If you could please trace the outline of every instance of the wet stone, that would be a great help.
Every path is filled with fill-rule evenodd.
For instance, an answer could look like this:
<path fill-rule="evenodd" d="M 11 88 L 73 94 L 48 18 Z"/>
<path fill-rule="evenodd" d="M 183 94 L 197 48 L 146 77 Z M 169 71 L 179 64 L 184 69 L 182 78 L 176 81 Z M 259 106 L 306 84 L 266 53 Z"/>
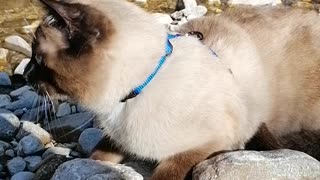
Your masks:
<path fill-rule="evenodd" d="M 19 152 L 24 152 L 22 153 L 26 155 L 33 154 L 44 149 L 44 145 L 39 138 L 35 137 L 34 135 L 30 134 L 30 135 L 23 137 L 20 141 L 17 147 L 18 147 Z"/>
<path fill-rule="evenodd" d="M 20 157 L 16 157 L 8 161 L 7 167 L 10 174 L 13 175 L 19 172 L 25 171 L 24 170 L 26 167 L 26 163 L 23 158 Z"/>

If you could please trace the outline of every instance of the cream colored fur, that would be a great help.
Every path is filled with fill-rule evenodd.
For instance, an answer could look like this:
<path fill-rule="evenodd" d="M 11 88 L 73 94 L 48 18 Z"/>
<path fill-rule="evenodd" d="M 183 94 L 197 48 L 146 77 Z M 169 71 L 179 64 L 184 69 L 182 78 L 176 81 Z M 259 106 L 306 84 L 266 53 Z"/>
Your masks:
<path fill-rule="evenodd" d="M 186 25 L 180 32 L 187 32 L 193 30 L 205 31 L 205 46 L 194 37 L 182 37 L 172 40 L 174 51 L 154 79 L 139 96 L 124 103 L 119 103 L 132 89 L 141 84 L 154 69 L 159 59 L 164 53 L 166 37 L 166 29 L 155 21 L 149 14 L 127 2 L 118 0 L 78 0 L 103 12 L 111 19 L 115 32 L 107 49 L 98 52 L 104 57 L 96 68 L 95 75 L 99 79 L 103 79 L 95 90 L 90 92 L 91 98 L 82 100 L 85 105 L 100 115 L 100 123 L 106 133 L 128 152 L 134 153 L 142 157 L 161 160 L 182 152 L 194 149 L 203 146 L 208 146 L 208 151 L 230 150 L 241 148 L 248 139 L 252 137 L 262 122 L 266 122 L 273 132 L 281 134 L 310 127 L 319 128 L 319 100 L 310 107 L 305 97 L 309 97 L 319 93 L 319 86 L 313 87 L 312 91 L 304 90 L 307 77 L 297 73 L 312 70 L 312 64 L 319 64 L 319 41 L 318 35 L 320 26 L 318 17 L 313 13 L 305 14 L 303 19 L 300 11 L 288 12 L 288 15 L 280 13 L 279 17 L 274 18 L 265 16 L 260 17 L 264 20 L 251 23 L 241 23 L 237 18 L 223 17 L 213 17 L 195 21 L 190 25 Z M 305 26 L 310 26 L 310 33 L 318 39 L 306 43 L 314 43 L 301 49 L 287 50 L 291 40 L 295 38 L 295 29 Z M 207 46 L 217 52 L 218 58 L 213 55 Z M 302 51 L 297 54 L 293 51 Z"/>

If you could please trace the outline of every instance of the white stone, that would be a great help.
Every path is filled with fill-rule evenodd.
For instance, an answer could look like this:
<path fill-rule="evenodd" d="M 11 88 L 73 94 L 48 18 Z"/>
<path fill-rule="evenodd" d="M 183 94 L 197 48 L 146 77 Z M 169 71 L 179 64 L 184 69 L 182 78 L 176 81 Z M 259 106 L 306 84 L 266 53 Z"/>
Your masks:
<path fill-rule="evenodd" d="M 14 74 L 21 75 L 23 75 L 25 69 L 27 65 L 30 61 L 30 59 L 28 58 L 24 58 L 26 59 L 22 59 L 20 63 L 16 68 L 14 71 Z"/>
<path fill-rule="evenodd" d="M 230 4 L 231 3 L 232 4 L 236 4 L 251 5 L 274 5 L 281 4 L 281 0 L 231 0 Z"/>
<path fill-rule="evenodd" d="M 196 7 L 197 5 L 197 4 L 196 0 L 183 0 L 185 7 L 185 9 L 189 10 L 187 9 L 192 9 Z"/>
<path fill-rule="evenodd" d="M 157 21 L 162 24 L 168 25 L 173 21 L 171 17 L 167 14 L 159 13 L 154 13 L 153 16 L 155 17 L 156 21 Z"/>
<path fill-rule="evenodd" d="M 9 52 L 7 49 L 1 48 L 0 49 L 0 62 L 2 60 L 6 60 L 7 58 L 7 56 Z"/>
<path fill-rule="evenodd" d="M 19 36 L 15 35 L 11 36 L 10 36 L 6 38 L 5 37 L 4 46 L 10 50 L 16 51 L 24 54 L 29 57 L 31 57 L 31 47 L 24 39 Z"/>

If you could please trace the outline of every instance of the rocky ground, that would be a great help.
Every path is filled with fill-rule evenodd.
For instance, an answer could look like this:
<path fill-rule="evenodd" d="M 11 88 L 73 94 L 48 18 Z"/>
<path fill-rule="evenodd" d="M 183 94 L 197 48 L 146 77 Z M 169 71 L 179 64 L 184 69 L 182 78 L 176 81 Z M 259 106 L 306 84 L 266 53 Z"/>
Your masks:
<path fill-rule="evenodd" d="M 95 116 L 79 105 L 66 102 L 55 104 L 48 98 L 41 97 L 30 87 L 25 85 L 21 79 L 21 75 L 31 55 L 30 43 L 32 38 L 32 33 L 37 25 L 43 13 L 36 1 L 21 0 L 16 2 L 0 0 L 0 129 L 0 179 L 26 180 L 33 179 L 50 179 L 59 180 L 88 179 L 92 180 L 107 179 L 140 179 L 149 178 L 155 163 L 138 160 L 133 157 L 128 159 L 123 165 L 118 165 L 86 159 L 94 147 L 103 137 L 101 130 L 94 126 Z M 193 172 L 193 179 L 304 179 L 320 179 L 320 162 L 303 153 L 289 150 L 280 150 L 278 151 L 262 152 L 246 151 L 232 152 L 219 155 L 200 163 Z M 227 7 L 236 8 L 236 4 L 271 5 L 289 5 L 317 11 L 319 0 L 282 0 L 242 0 L 224 1 L 214 0 L 202 1 L 204 4 L 180 11 L 174 12 L 176 2 L 172 0 L 163 1 L 155 0 L 131 0 L 154 14 L 155 20 L 159 21 L 171 29 L 192 19 L 212 13 L 219 14 Z"/>

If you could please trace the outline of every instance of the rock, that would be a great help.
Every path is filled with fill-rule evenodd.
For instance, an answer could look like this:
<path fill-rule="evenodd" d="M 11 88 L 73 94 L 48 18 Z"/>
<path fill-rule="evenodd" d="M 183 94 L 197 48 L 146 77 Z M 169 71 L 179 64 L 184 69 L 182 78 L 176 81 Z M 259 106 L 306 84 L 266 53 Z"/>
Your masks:
<path fill-rule="evenodd" d="M 19 98 L 18 100 L 11 103 L 6 106 L 5 108 L 8 110 L 14 111 L 14 110 L 26 108 L 27 109 L 31 109 L 35 107 L 40 104 L 40 98 L 38 94 L 36 92 L 32 91 L 26 91 L 22 93 L 21 96 L 17 97 Z"/>
<path fill-rule="evenodd" d="M 3 171 L 4 168 L 3 165 L 0 164 L 0 172 Z"/>
<path fill-rule="evenodd" d="M 20 172 L 24 171 L 24 170 L 26 167 L 26 163 L 23 158 L 19 157 L 16 157 L 8 161 L 7 166 L 8 170 L 11 175 L 13 175 Z"/>
<path fill-rule="evenodd" d="M 31 52 L 31 46 L 22 38 L 18 36 L 14 35 L 12 36 L 8 36 L 10 37 L 5 38 L 4 43 L 4 45 L 7 49 L 19 52 L 24 54 L 29 57 L 31 57 L 32 53 Z"/>
<path fill-rule="evenodd" d="M 90 155 L 92 151 L 100 141 L 101 140 L 104 138 L 103 131 L 99 129 L 94 128 L 90 128 L 85 130 L 84 130 L 81 134 L 78 142 L 83 153 Z"/>
<path fill-rule="evenodd" d="M 56 117 L 60 118 L 58 117 L 61 117 L 71 114 L 71 108 L 69 103 L 65 102 L 61 104 L 60 104 L 57 109 L 56 116 Z"/>
<path fill-rule="evenodd" d="M 24 110 L 22 109 L 18 109 L 13 112 L 17 117 L 21 117 L 24 113 Z"/>
<path fill-rule="evenodd" d="M 24 122 L 23 120 L 22 125 L 16 136 L 17 141 L 18 140 L 21 140 L 22 138 L 31 134 L 36 137 L 40 140 L 41 140 L 42 144 L 48 144 L 51 140 L 51 136 L 47 131 L 43 129 L 39 126 L 31 122 L 25 121 Z"/>
<path fill-rule="evenodd" d="M 75 105 L 72 105 L 71 108 L 71 113 L 73 114 L 77 112 L 77 109 Z"/>
<path fill-rule="evenodd" d="M 132 169 L 132 168 L 122 165 L 117 165 L 105 162 L 92 160 L 90 159 L 76 159 L 67 162 L 61 165 L 56 171 L 53 177 L 52 176 L 52 180 L 85 180 L 91 178 L 97 179 L 97 175 L 110 179 L 127 179 L 138 180 L 143 179 L 143 177 Z"/>
<path fill-rule="evenodd" d="M 4 86 L 8 86 L 12 85 L 11 82 L 10 78 L 8 74 L 3 72 L 0 72 L 0 85 Z"/>
<path fill-rule="evenodd" d="M 20 122 L 18 118 L 11 112 L 3 109 L 0 109 L 0 125 L 1 123 L 0 130 L 0 139 L 5 140 L 11 140 L 16 134 L 20 126 Z"/>
<path fill-rule="evenodd" d="M 20 120 L 23 121 L 27 121 L 35 123 L 39 123 L 39 121 L 43 119 L 48 111 L 49 113 L 50 111 L 51 105 L 47 105 L 45 106 L 44 105 L 28 110 L 27 111 L 23 116 L 22 116 Z"/>
<path fill-rule="evenodd" d="M 155 17 L 155 20 L 162 24 L 167 25 L 168 25 L 173 21 L 171 17 L 167 14 L 159 13 L 155 13 L 151 14 Z"/>
<path fill-rule="evenodd" d="M 23 152 L 23 154 L 28 155 L 35 153 L 44 149 L 44 145 L 39 138 L 35 137 L 34 135 L 30 134 L 30 135 L 23 137 L 20 141 L 17 147 L 18 147 L 19 152 Z"/>
<path fill-rule="evenodd" d="M 88 112 L 83 112 L 85 113 L 79 113 L 65 116 L 52 121 L 45 125 L 44 128 L 45 129 L 52 134 L 53 138 L 54 139 L 58 142 L 62 143 L 67 142 L 77 142 L 80 135 L 82 131 L 92 126 L 93 121 L 95 116 L 92 114 Z"/>
<path fill-rule="evenodd" d="M 56 170 L 59 166 L 60 165 L 68 160 L 65 156 L 59 155 L 51 155 L 51 156 L 42 161 L 42 162 L 38 170 L 36 171 L 35 176 L 33 180 L 48 180 L 52 177 Z"/>
<path fill-rule="evenodd" d="M 24 86 L 11 92 L 10 95 L 11 97 L 16 98 L 20 96 L 26 91 L 28 91 L 32 89 L 31 87 L 26 85 L 27 86 Z"/>
<path fill-rule="evenodd" d="M 80 113 L 84 112 L 88 112 L 88 110 L 84 107 L 80 105 L 77 105 L 77 108 L 78 112 L 82 112 Z"/>
<path fill-rule="evenodd" d="M 16 68 L 14 71 L 14 75 L 15 74 L 23 75 L 25 68 L 30 61 L 30 59 L 29 58 L 26 58 L 22 59 L 20 63 Z"/>
<path fill-rule="evenodd" d="M 44 159 L 52 155 L 53 154 L 58 155 L 62 155 L 68 157 L 69 157 L 70 153 L 71 153 L 71 149 L 62 147 L 54 147 L 47 149 L 43 154 L 42 156 L 43 158 Z"/>
<path fill-rule="evenodd" d="M 4 108 L 5 106 L 11 103 L 11 99 L 9 95 L 0 95 L 0 108 Z"/>
<path fill-rule="evenodd" d="M 0 147 L 0 156 L 3 156 L 5 153 L 5 149 L 2 147 Z"/>
<path fill-rule="evenodd" d="M 228 3 L 235 4 L 250 5 L 256 6 L 267 5 L 277 5 L 282 3 L 281 0 L 232 0 Z"/>
<path fill-rule="evenodd" d="M 9 143 L 2 141 L 0 141 L 0 147 L 1 147 L 5 150 L 12 147 L 11 146 Z"/>
<path fill-rule="evenodd" d="M 15 153 L 14 150 L 10 149 L 6 150 L 5 153 L 6 155 L 11 157 L 15 157 Z"/>
<path fill-rule="evenodd" d="M 277 150 L 275 151 L 258 152 L 252 151 L 237 151 L 218 155 L 197 165 L 193 172 L 193 179 L 215 179 L 220 180 L 229 179 L 261 179 L 320 179 L 320 162 L 304 153 L 290 150 Z"/>
<path fill-rule="evenodd" d="M 207 8 L 204 6 L 199 5 L 199 6 L 196 7 L 189 10 L 190 11 L 183 10 L 185 11 L 184 13 L 187 18 L 187 20 L 191 20 L 197 18 L 199 18 L 203 16 L 207 13 Z"/>
<path fill-rule="evenodd" d="M 27 169 L 32 172 L 33 172 L 37 169 L 35 168 L 38 168 L 42 161 L 42 157 L 40 156 L 30 156 L 23 159 L 26 161 L 27 165 Z"/>
<path fill-rule="evenodd" d="M 7 59 L 7 58 L 9 51 L 7 50 L 8 49 L 0 48 L 0 63 L 2 61 L 6 61 Z"/>
<path fill-rule="evenodd" d="M 34 177 L 34 173 L 28 172 L 20 172 L 18 173 L 13 176 L 12 176 L 10 180 L 33 180 Z"/>

